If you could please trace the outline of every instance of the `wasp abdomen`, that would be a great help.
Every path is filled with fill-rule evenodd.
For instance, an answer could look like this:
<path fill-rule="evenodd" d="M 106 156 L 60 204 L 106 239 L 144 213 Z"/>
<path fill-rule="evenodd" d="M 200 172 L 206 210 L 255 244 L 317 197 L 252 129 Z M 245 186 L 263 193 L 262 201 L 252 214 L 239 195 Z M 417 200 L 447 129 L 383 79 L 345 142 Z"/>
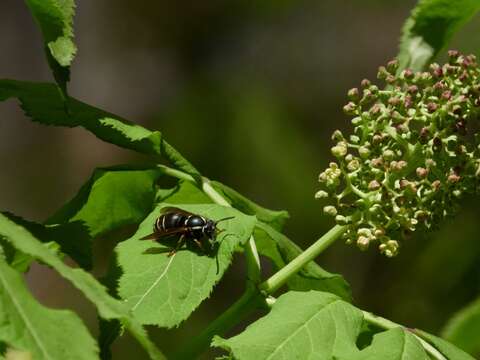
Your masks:
<path fill-rule="evenodd" d="M 181 214 L 173 213 L 168 213 L 159 217 L 156 221 L 155 226 L 155 230 L 159 232 L 165 231 L 166 230 L 183 226 L 187 218 L 187 217 Z"/>

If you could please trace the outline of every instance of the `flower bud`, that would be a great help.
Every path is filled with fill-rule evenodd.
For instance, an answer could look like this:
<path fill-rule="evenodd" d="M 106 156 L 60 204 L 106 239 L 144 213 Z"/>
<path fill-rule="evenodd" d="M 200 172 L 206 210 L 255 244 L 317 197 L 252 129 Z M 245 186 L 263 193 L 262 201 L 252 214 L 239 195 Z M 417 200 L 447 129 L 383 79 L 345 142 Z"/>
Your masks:
<path fill-rule="evenodd" d="M 370 154 L 370 150 L 366 147 L 365 146 L 361 146 L 358 150 L 360 157 L 362 157 L 364 159 L 368 158 L 368 157 Z"/>
<path fill-rule="evenodd" d="M 325 191 L 321 190 L 319 191 L 315 194 L 315 198 L 318 199 L 326 198 L 328 197 L 328 193 Z"/>
<path fill-rule="evenodd" d="M 369 238 L 368 238 L 364 236 L 359 236 L 357 240 L 357 246 L 363 251 L 367 250 L 370 242 Z"/>
<path fill-rule="evenodd" d="M 337 214 L 337 210 L 334 206 L 328 205 L 323 208 L 324 213 L 331 216 L 336 216 Z"/>
<path fill-rule="evenodd" d="M 356 111 L 357 107 L 353 102 L 348 102 L 343 108 L 345 114 L 348 115 L 354 115 Z"/>

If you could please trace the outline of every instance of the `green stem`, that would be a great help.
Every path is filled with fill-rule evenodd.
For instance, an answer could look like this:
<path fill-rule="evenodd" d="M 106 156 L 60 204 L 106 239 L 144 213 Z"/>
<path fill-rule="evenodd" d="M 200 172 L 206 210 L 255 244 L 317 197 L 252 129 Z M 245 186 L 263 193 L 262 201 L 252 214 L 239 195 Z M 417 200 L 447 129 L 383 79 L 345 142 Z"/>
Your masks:
<path fill-rule="evenodd" d="M 216 335 L 222 334 L 240 321 L 251 312 L 263 304 L 264 300 L 263 296 L 253 289 L 246 291 L 237 301 L 204 329 L 200 335 L 193 337 L 191 341 L 184 346 L 182 350 L 173 355 L 171 359 L 195 359 L 209 347 L 212 338 Z"/>
<path fill-rule="evenodd" d="M 197 183 L 193 176 L 179 170 L 174 169 L 164 165 L 157 165 L 157 169 L 163 174 L 171 176 L 179 179 L 188 181 L 193 183 Z"/>
<path fill-rule="evenodd" d="M 307 264 L 314 259 L 340 237 L 346 231 L 346 226 L 335 225 L 335 226 L 297 257 L 260 285 L 260 289 L 268 295 L 272 294 L 282 286 L 283 286 L 290 277 L 299 271 Z"/>
<path fill-rule="evenodd" d="M 373 325 L 387 330 L 395 328 L 400 327 L 409 332 L 420 342 L 422 346 L 425 350 L 433 359 L 440 360 L 447 360 L 447 358 L 442 354 L 434 347 L 429 343 L 413 332 L 410 329 L 392 321 L 379 316 L 377 316 L 371 313 L 366 311 L 362 311 L 365 321 Z"/>
<path fill-rule="evenodd" d="M 261 278 L 261 266 L 259 257 L 255 242 L 253 235 L 251 235 L 244 249 L 246 258 L 247 273 L 247 277 L 248 281 L 247 286 L 255 286 L 260 282 Z M 207 196 L 208 196 L 216 203 L 220 205 L 231 207 L 230 203 L 227 202 L 211 185 L 207 178 L 202 178 L 202 189 Z"/>

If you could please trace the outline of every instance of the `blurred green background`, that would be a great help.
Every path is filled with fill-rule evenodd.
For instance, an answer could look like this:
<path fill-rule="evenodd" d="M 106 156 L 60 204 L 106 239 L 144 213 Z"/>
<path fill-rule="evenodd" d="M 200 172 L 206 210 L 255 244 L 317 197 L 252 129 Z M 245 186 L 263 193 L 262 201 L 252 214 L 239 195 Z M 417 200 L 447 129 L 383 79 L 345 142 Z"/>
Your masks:
<path fill-rule="evenodd" d="M 345 92 L 365 78 L 374 79 L 378 67 L 395 56 L 401 27 L 416 1 L 345 0 L 309 1 L 216 1 L 188 2 L 145 0 L 78 0 L 75 24 L 78 55 L 73 65 L 70 92 L 73 96 L 153 129 L 157 129 L 206 176 L 223 182 L 266 207 L 289 210 L 291 217 L 285 233 L 305 248 L 332 226 L 331 220 L 322 215 L 322 205 L 312 197 L 318 188 L 317 176 L 330 160 L 330 134 L 337 128 L 348 131 L 349 123 L 341 109 L 346 100 Z M 398 257 L 388 260 L 372 249 L 364 253 L 339 242 L 317 259 L 327 270 L 342 273 L 352 286 L 355 304 L 400 323 L 436 333 L 453 313 L 480 294 L 480 249 L 478 219 L 479 205 L 471 198 L 457 218 L 447 222 L 439 232 L 415 236 L 404 244 Z M 43 220 L 76 192 L 95 167 L 131 162 L 146 162 L 145 158 L 103 143 L 83 130 L 43 127 L 29 121 L 14 102 L 0 103 L 1 208 L 33 220 Z M 45 61 L 40 35 L 22 1 L 3 0 L 0 13 L 0 77 L 51 82 L 50 71 Z M 156 341 L 167 353 L 182 346 L 182 339 L 194 336 L 214 317 L 228 307 L 243 290 L 244 266 L 239 257 L 213 295 L 188 321 L 173 331 L 151 329 Z M 45 304 L 56 307 L 68 307 L 80 312 L 93 333 L 97 333 L 95 311 L 76 290 L 43 265 L 35 265 L 27 276 L 33 292 Z M 465 52 L 477 52 L 478 40 L 470 34 L 478 34 L 480 20 L 476 18 L 455 37 L 451 46 Z M 140 359 L 145 355 L 134 341 L 125 336 L 114 345 L 114 359 Z M 96 274 L 103 275 L 113 243 L 122 235 L 116 234 L 97 241 Z"/>

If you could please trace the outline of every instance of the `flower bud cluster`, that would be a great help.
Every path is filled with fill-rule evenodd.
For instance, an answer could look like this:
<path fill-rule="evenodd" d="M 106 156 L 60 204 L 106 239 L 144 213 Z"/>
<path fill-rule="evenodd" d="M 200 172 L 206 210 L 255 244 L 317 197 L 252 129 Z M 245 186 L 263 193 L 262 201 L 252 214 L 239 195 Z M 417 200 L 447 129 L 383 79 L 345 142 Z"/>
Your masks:
<path fill-rule="evenodd" d="M 478 117 L 480 112 L 480 70 L 473 55 L 464 56 L 456 51 L 449 51 L 449 62 L 441 66 L 435 63 L 430 65 L 429 71 L 415 73 L 408 69 L 399 72 L 397 60 L 390 61 L 385 67 L 379 67 L 378 78 L 387 84 L 382 91 L 368 80 L 363 80 L 360 88 L 351 89 L 347 94 L 350 100 L 344 108 L 345 113 L 352 116 L 353 134 L 348 137 L 337 129 L 331 138 L 336 144 L 330 149 L 336 160 L 318 177 L 323 189 L 316 194 L 316 198 L 327 198 L 330 204 L 324 207 L 324 213 L 335 217 L 336 223 L 348 226 L 344 236 L 347 243 L 355 243 L 361 249 L 366 249 L 372 244 L 388 257 L 398 254 L 399 241 L 404 240 L 412 231 L 433 229 L 445 218 L 455 213 L 461 197 L 476 192 L 480 177 L 480 160 L 479 139 L 476 134 L 480 124 Z"/>

